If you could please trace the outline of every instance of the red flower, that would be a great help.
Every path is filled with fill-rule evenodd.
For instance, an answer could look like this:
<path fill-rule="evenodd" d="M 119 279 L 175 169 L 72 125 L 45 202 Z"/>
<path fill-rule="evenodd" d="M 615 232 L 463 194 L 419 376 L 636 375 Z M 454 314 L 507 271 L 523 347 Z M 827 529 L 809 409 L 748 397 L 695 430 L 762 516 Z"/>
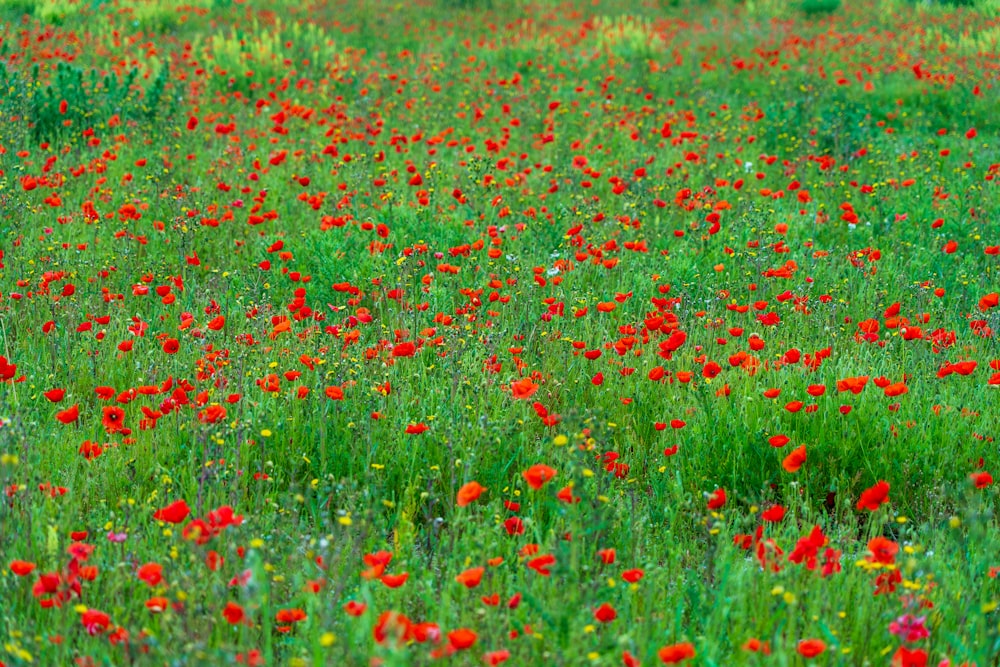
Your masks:
<path fill-rule="evenodd" d="M 367 604 L 352 600 L 344 605 L 344 610 L 348 615 L 356 617 L 363 615 L 367 608 Z"/>
<path fill-rule="evenodd" d="M 784 470 L 790 473 L 796 473 L 806 461 L 807 457 L 806 452 L 806 447 L 801 445 L 786 456 L 782 463 Z"/>
<path fill-rule="evenodd" d="M 53 403 L 57 403 L 61 401 L 65 394 L 65 390 L 60 388 L 57 388 L 44 392 L 46 399 Z"/>
<path fill-rule="evenodd" d="M 92 636 L 104 633 L 110 624 L 110 617 L 105 613 L 93 609 L 89 609 L 81 615 L 81 622 L 88 633 Z"/>
<path fill-rule="evenodd" d="M 161 509 L 154 513 L 153 518 L 157 520 L 175 524 L 183 522 L 190 513 L 190 509 L 185 501 L 181 499 Z"/>
<path fill-rule="evenodd" d="M 162 573 L 162 565 L 155 563 L 148 563 L 137 569 L 137 577 L 148 585 L 154 587 L 163 581 Z"/>
<path fill-rule="evenodd" d="M 994 480 L 991 474 L 987 472 L 980 472 L 978 473 L 973 473 L 971 476 L 976 489 L 982 489 L 992 485 Z"/>
<path fill-rule="evenodd" d="M 478 638 L 476 633 L 471 630 L 462 628 L 454 631 L 448 634 L 449 645 L 456 650 L 464 650 L 469 648 L 474 645 Z"/>
<path fill-rule="evenodd" d="M 549 554 L 536 557 L 527 562 L 527 567 L 534 570 L 542 576 L 550 576 L 551 572 L 549 568 L 556 562 L 555 556 Z"/>
<path fill-rule="evenodd" d="M 720 488 L 715 491 L 709 496 L 707 505 L 709 510 L 714 511 L 720 509 L 725 506 L 727 499 L 725 490 Z"/>
<path fill-rule="evenodd" d="M 475 567 L 467 570 L 456 576 L 455 580 L 470 589 L 478 586 L 481 582 L 485 569 L 482 567 Z"/>
<path fill-rule="evenodd" d="M 67 409 L 59 412 L 55 415 L 57 420 L 64 424 L 69 424 L 77 421 L 79 417 L 79 409 L 77 404 L 76 404 Z"/>
<path fill-rule="evenodd" d="M 661 661 L 665 664 L 677 664 L 695 657 L 696 653 L 692 644 L 686 642 L 663 647 L 658 651 L 658 655 Z"/>
<path fill-rule="evenodd" d="M 10 563 L 10 569 L 13 574 L 20 577 L 26 576 L 34 570 L 36 566 L 34 563 L 20 560 L 15 560 Z"/>
<path fill-rule="evenodd" d="M 392 352 L 392 357 L 413 357 L 416 351 L 416 347 L 413 342 L 406 341 L 398 344 L 393 347 Z"/>
<path fill-rule="evenodd" d="M 608 603 L 604 603 L 594 610 L 594 616 L 595 620 L 601 623 L 608 623 L 614 620 L 617 616 L 616 610 Z"/>
<path fill-rule="evenodd" d="M 230 601 L 227 604 L 222 613 L 228 623 L 235 625 L 244 621 L 245 617 L 244 609 L 239 604 Z"/>
<path fill-rule="evenodd" d="M 383 575 L 381 578 L 382 583 L 389 588 L 398 588 L 404 585 L 409 577 L 408 572 L 396 575 Z"/>
<path fill-rule="evenodd" d="M 927 667 L 928 661 L 927 653 L 922 649 L 916 649 L 910 650 L 902 645 L 893 656 L 892 660 L 891 667 Z"/>
<path fill-rule="evenodd" d="M 297 608 L 279 610 L 276 615 L 276 622 L 283 624 L 287 624 L 299 622 L 305 619 L 307 616 L 304 610 Z"/>
<path fill-rule="evenodd" d="M 797 646 L 798 653 L 804 657 L 809 658 L 815 657 L 826 651 L 826 644 L 822 640 L 816 639 L 806 639 L 799 642 Z"/>
<path fill-rule="evenodd" d="M 162 348 L 166 354 L 176 354 L 179 350 L 179 342 L 177 339 L 169 338 L 164 341 Z"/>
<path fill-rule="evenodd" d="M 115 406 L 106 406 L 102 408 L 103 416 L 102 423 L 108 434 L 120 432 L 124 430 L 123 420 L 125 412 L 122 408 Z"/>
<path fill-rule="evenodd" d="M 474 480 L 462 486 L 457 493 L 456 504 L 460 507 L 465 506 L 475 501 L 486 489 Z"/>
<path fill-rule="evenodd" d="M 511 391 L 512 395 L 515 399 L 522 400 L 528 399 L 536 393 L 539 387 L 539 385 L 535 383 L 529 378 L 524 378 L 511 384 Z"/>
<path fill-rule="evenodd" d="M 536 464 L 521 473 L 528 485 L 537 490 L 541 488 L 544 484 L 555 476 L 557 471 L 553 468 L 544 464 Z"/>
<path fill-rule="evenodd" d="M 782 520 L 785 514 L 785 508 L 780 505 L 773 505 L 762 513 L 762 519 L 767 522 L 771 522 L 775 523 Z"/>
<path fill-rule="evenodd" d="M 876 511 L 880 506 L 888 501 L 888 495 L 890 487 L 887 481 L 879 481 L 872 487 L 863 491 L 857 504 L 857 510 L 867 509 L 872 512 Z"/>
<path fill-rule="evenodd" d="M 871 554 L 870 560 L 872 562 L 891 565 L 895 562 L 895 556 L 899 550 L 899 545 L 893 541 L 883 537 L 876 537 L 868 542 L 868 549 Z"/>

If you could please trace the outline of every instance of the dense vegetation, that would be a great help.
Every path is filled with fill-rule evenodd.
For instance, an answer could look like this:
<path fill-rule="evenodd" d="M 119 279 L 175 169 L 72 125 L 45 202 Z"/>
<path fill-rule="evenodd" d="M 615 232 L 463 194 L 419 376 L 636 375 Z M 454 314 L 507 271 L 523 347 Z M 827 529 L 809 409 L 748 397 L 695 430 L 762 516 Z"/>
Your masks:
<path fill-rule="evenodd" d="M 0 0 L 0 633 L 0 664 L 489 665 L 994 665 L 1000 659 L 997 488 L 1000 387 L 1000 94 L 1000 17 L 994 4 L 836 3 L 380 2 L 275 6 L 262 1 Z"/>

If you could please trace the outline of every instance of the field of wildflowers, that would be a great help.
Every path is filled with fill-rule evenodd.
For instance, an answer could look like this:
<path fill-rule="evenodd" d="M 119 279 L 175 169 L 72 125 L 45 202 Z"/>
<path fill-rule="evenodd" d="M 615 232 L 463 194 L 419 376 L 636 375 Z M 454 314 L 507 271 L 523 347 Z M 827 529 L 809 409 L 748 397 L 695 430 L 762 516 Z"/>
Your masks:
<path fill-rule="evenodd" d="M 272 3 L 261 0 L 0 0 L 0 665 L 587 665 L 974 666 L 1000 665 L 1000 522 L 994 473 L 1000 466 L 1000 5 L 874 2 L 450 0 Z"/>

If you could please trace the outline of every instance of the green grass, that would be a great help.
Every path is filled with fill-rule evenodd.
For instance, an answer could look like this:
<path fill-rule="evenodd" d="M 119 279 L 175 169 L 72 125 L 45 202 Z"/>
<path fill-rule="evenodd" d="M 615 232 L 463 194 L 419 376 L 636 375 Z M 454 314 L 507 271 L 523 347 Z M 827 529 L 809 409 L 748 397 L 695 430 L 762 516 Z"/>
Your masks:
<path fill-rule="evenodd" d="M 789 9 L 765 3 L 449 3 L 308 5 L 275 11 L 262 3 L 18 3 L 0 3 L 0 394 L 0 647 L 0 664 L 500 664 L 586 665 L 662 664 L 671 657 L 698 665 L 996 664 L 1000 654 L 996 487 L 980 474 L 996 472 L 1000 375 L 998 291 L 996 14 L 990 8 L 812 3 Z M 879 480 L 889 483 L 888 500 L 872 512 L 858 502 Z M 523 472 L 547 464 L 556 475 L 534 490 Z M 390 613 L 406 615 L 398 641 L 383 634 Z M 191 512 L 173 521 L 155 513 L 182 499 Z M 486 491 L 460 506 L 459 490 L 474 480 Z M 909 614 L 928 636 L 893 633 Z M 802 445 L 807 459 L 795 473 L 782 461 Z M 482 583 L 468 589 L 456 576 L 483 567 Z M 839 381 L 868 377 L 860 394 L 838 390 Z M 101 420 L 116 405 L 127 433 Z M 148 563 L 162 564 L 162 582 L 139 573 Z M 899 549 L 879 562 L 879 537 Z M 74 405 L 80 417 L 63 424 L 56 416 Z M 673 329 L 687 337 L 668 354 Z M 860 322 L 879 324 L 868 341 Z M 616 618 L 594 616 L 607 603 Z"/>

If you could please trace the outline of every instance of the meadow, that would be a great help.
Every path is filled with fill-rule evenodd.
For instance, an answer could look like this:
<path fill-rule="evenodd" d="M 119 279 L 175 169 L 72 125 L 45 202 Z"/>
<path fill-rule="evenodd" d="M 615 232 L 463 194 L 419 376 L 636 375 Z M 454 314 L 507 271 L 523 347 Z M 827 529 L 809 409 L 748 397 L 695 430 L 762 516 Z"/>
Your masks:
<path fill-rule="evenodd" d="M 0 0 L 0 667 L 35 665 L 611 665 L 984 667 L 1000 664 L 1000 522 L 994 473 L 1000 464 L 1000 5 L 873 0 L 592 2 L 452 0 L 274 3 L 261 0 Z"/>

